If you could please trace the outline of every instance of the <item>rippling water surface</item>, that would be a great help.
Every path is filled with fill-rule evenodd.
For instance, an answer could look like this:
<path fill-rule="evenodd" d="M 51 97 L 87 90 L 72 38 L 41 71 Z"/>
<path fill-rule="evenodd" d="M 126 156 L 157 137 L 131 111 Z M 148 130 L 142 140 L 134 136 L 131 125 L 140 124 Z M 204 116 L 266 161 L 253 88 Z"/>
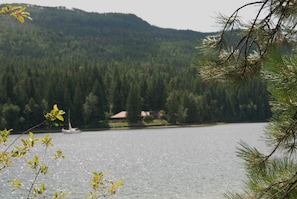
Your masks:
<path fill-rule="evenodd" d="M 222 198 L 222 194 L 228 191 L 236 191 L 243 185 L 244 173 L 240 159 L 236 157 L 236 148 L 240 139 L 254 146 L 260 147 L 264 144 L 259 141 L 263 135 L 266 123 L 255 123 L 253 124 L 232 124 L 202 127 L 124 130 L 114 130 L 91 132 L 83 132 L 82 134 L 66 135 L 59 133 L 51 135 L 56 149 L 61 149 L 65 154 L 67 158 L 61 161 L 50 162 L 50 173 L 45 177 L 48 185 L 48 192 L 53 192 L 57 190 L 68 192 L 75 190 L 68 198 L 85 198 L 86 193 L 90 191 L 90 180 L 92 171 L 106 171 L 108 179 L 115 180 L 123 177 L 125 186 L 121 189 L 116 198 L 127 199 L 149 199 L 153 198 L 164 199 L 213 199 Z M 7 182 L 11 178 L 17 179 L 32 178 L 33 174 L 24 165 L 22 161 L 18 163 L 23 169 L 10 169 L 0 174 L 0 198 L 26 198 L 19 192 L 11 193 L 11 188 Z"/>

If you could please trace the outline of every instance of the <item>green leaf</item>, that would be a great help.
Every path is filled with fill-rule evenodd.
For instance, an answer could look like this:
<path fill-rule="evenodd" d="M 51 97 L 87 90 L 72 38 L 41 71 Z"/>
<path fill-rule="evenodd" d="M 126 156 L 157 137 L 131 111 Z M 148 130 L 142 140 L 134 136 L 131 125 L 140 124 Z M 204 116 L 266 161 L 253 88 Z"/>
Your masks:
<path fill-rule="evenodd" d="M 40 168 L 40 172 L 43 174 L 47 174 L 48 170 L 48 167 L 49 166 L 45 165 Z"/>
<path fill-rule="evenodd" d="M 65 159 L 65 157 L 62 151 L 61 150 L 57 150 L 54 155 L 54 158 L 55 160 L 60 158 Z"/>
<path fill-rule="evenodd" d="M 0 144 L 3 143 L 9 142 L 8 141 L 8 137 L 11 133 L 12 129 L 9 130 L 5 129 L 1 131 L 0 132 L 0 137 L 1 135 L 0 140 Z"/>
<path fill-rule="evenodd" d="M 22 187 L 22 183 L 20 179 L 16 180 L 9 181 L 11 182 L 9 183 L 15 187 L 20 188 Z"/>
<path fill-rule="evenodd" d="M 39 165 L 39 160 L 38 156 L 34 156 L 34 158 L 33 159 L 28 161 L 27 164 L 30 165 L 31 169 L 35 170 L 35 168 L 36 170 Z"/>
<path fill-rule="evenodd" d="M 46 119 L 50 121 L 55 121 L 57 119 L 61 121 L 64 121 L 63 115 L 66 113 L 62 110 L 58 110 L 60 109 L 58 107 L 56 103 L 54 106 L 53 104 L 53 108 L 49 114 L 48 112 L 45 116 Z"/>
<path fill-rule="evenodd" d="M 54 146 L 53 142 L 52 141 L 52 137 L 51 139 L 50 134 L 46 134 L 46 136 L 45 137 L 40 139 L 43 145 L 47 146 L 45 147 Z"/>

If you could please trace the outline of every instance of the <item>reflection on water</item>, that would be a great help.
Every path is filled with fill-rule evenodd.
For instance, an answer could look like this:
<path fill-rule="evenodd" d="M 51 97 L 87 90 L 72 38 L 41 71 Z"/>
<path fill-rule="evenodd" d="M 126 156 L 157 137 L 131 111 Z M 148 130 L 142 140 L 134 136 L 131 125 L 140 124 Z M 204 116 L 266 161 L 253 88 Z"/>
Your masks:
<path fill-rule="evenodd" d="M 239 141 L 243 140 L 254 146 L 260 147 L 264 144 L 259 142 L 266 124 L 261 122 L 254 124 L 233 124 L 204 127 L 176 128 L 129 130 L 115 130 L 92 132 L 85 132 L 73 135 L 52 134 L 55 149 L 61 149 L 66 155 L 66 160 L 50 163 L 50 174 L 41 177 L 46 179 L 49 193 L 59 190 L 66 192 L 75 191 L 69 198 L 85 198 L 86 193 L 91 191 L 90 180 L 92 171 L 108 171 L 107 178 L 114 180 L 124 177 L 124 186 L 115 198 L 128 199 L 134 199 L 138 198 L 145 199 L 155 198 L 170 199 L 210 199 L 222 198 L 222 194 L 228 191 L 236 191 L 243 185 L 244 173 L 241 163 L 235 152 Z M 22 198 L 17 191 L 12 195 L 8 188 L 7 179 L 29 178 L 33 174 L 25 169 L 12 169 L 0 174 L 0 198 Z M 21 162 L 17 164 L 23 165 L 25 163 Z"/>

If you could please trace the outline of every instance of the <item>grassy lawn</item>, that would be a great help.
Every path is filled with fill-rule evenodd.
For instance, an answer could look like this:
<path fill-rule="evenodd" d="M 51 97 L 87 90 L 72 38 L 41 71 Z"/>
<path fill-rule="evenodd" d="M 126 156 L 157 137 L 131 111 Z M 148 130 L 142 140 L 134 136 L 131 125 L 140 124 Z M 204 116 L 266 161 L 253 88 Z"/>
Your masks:
<path fill-rule="evenodd" d="M 142 127 L 159 126 L 164 126 L 168 125 L 168 122 L 166 120 L 156 119 L 149 123 L 146 123 L 142 121 L 142 122 L 136 124 L 130 125 L 124 120 L 114 121 L 109 121 L 109 124 L 110 128 L 118 128 L 135 127 Z"/>

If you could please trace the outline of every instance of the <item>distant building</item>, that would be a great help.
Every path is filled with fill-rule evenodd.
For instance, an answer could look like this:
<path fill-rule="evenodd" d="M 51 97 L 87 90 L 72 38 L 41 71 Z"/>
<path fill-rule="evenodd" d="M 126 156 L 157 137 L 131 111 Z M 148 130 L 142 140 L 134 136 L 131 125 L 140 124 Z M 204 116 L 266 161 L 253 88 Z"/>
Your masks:
<path fill-rule="evenodd" d="M 126 119 L 127 111 L 122 111 L 116 114 L 111 116 L 110 119 L 118 120 L 122 119 Z M 141 116 L 142 118 L 146 116 L 150 115 L 152 114 L 148 111 L 141 111 Z"/>
<path fill-rule="evenodd" d="M 111 116 L 110 119 L 126 119 L 127 112 L 126 111 L 122 111 L 116 114 Z"/>

